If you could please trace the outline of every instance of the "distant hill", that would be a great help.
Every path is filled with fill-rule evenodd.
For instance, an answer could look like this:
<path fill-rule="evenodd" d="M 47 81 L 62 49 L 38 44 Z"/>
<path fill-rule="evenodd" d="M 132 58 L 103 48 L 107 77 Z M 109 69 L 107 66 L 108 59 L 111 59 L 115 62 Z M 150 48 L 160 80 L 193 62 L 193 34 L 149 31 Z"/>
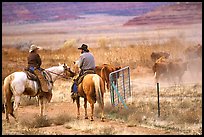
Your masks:
<path fill-rule="evenodd" d="M 202 21 L 202 3 L 196 2 L 189 2 L 187 3 L 181 2 L 171 5 L 166 5 L 159 7 L 152 11 L 140 16 L 134 18 L 125 23 L 124 26 L 145 25 L 146 24 L 169 24 L 186 24 L 201 23 Z"/>
<path fill-rule="evenodd" d="M 30 23 L 50 21 L 56 21 L 70 19 L 76 19 L 85 14 L 97 14 L 97 13 L 113 15 L 136 16 L 144 14 L 152 10 L 157 7 L 163 5 L 167 5 L 171 3 L 165 2 L 3 2 L 2 5 L 2 23 Z"/>

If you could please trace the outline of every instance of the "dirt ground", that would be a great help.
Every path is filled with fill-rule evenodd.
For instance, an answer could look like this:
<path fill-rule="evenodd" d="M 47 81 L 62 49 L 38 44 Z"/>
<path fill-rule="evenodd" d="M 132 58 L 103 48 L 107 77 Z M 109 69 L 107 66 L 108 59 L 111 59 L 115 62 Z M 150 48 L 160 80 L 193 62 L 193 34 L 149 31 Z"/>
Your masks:
<path fill-rule="evenodd" d="M 72 102 L 70 95 L 70 86 L 71 82 L 63 81 L 59 80 L 54 84 L 53 95 L 52 101 L 47 105 L 47 109 L 46 114 L 47 118 L 54 118 L 58 116 L 65 115 L 71 119 L 70 121 L 65 123 L 62 125 L 58 125 L 52 124 L 51 126 L 31 129 L 23 127 L 18 123 L 16 123 L 14 119 L 10 117 L 10 123 L 6 123 L 5 116 L 2 112 L 2 134 L 6 135 L 7 134 L 29 134 L 60 135 L 77 135 L 106 134 L 139 135 L 173 135 L 184 134 L 180 132 L 172 129 L 167 129 L 159 127 L 155 127 L 146 125 L 137 125 L 131 126 L 123 121 L 116 119 L 111 119 L 106 117 L 105 122 L 101 122 L 99 117 L 94 116 L 94 121 L 90 121 L 89 119 L 84 119 L 83 99 L 81 99 L 80 115 L 80 119 L 76 119 L 77 113 L 77 109 L 76 104 Z M 27 121 L 32 120 L 38 115 L 40 111 L 39 106 L 36 106 L 36 104 L 25 106 L 21 105 L 18 111 L 19 121 L 23 121 L 23 120 Z M 138 90 L 140 84 L 142 89 L 142 84 L 137 83 L 143 81 L 143 84 L 148 83 L 152 85 L 154 84 L 153 77 L 151 73 L 144 77 L 140 71 L 140 78 L 136 77 L 132 78 L 133 91 L 137 91 L 139 95 Z M 105 106 L 110 103 L 110 98 L 109 93 L 105 93 Z M 88 115 L 90 115 L 90 107 L 88 104 Z M 97 108 L 99 104 L 95 104 L 95 108 Z M 140 92 L 142 96 L 142 91 L 140 91 Z M 22 133 L 22 129 L 24 132 Z"/>
<path fill-rule="evenodd" d="M 71 102 L 63 102 L 59 103 L 50 103 L 49 106 L 47 115 L 50 117 L 54 117 L 60 113 L 64 113 L 69 114 L 69 116 L 73 118 L 73 122 L 72 120 L 71 123 L 67 123 L 73 127 L 70 129 L 66 128 L 66 124 L 57 126 L 58 125 L 52 125 L 48 127 L 43 127 L 38 130 L 43 134 L 56 134 L 61 135 L 72 134 L 76 135 L 85 134 L 98 134 L 100 129 L 107 128 L 111 128 L 115 130 L 117 135 L 118 134 L 128 134 L 145 135 L 166 134 L 176 134 L 178 133 L 171 131 L 173 132 L 166 131 L 158 128 L 158 129 L 146 127 L 138 126 L 134 127 L 130 127 L 125 123 L 113 120 L 107 119 L 105 119 L 105 122 L 101 122 L 99 118 L 95 118 L 94 121 L 91 121 L 83 118 L 84 112 L 81 108 L 81 116 L 79 120 L 76 119 L 76 105 Z M 39 108 L 34 105 L 30 106 L 28 106 L 19 108 L 19 114 L 21 118 L 28 119 L 32 119 L 35 114 L 39 112 Z M 3 129 L 3 134 L 12 134 L 10 130 L 12 129 Z M 8 126 L 5 122 L 4 118 L 2 120 L 3 122 L 3 126 Z M 15 122 L 12 118 L 11 123 L 12 124 L 16 123 Z M 90 108 L 88 111 L 90 112 Z"/>

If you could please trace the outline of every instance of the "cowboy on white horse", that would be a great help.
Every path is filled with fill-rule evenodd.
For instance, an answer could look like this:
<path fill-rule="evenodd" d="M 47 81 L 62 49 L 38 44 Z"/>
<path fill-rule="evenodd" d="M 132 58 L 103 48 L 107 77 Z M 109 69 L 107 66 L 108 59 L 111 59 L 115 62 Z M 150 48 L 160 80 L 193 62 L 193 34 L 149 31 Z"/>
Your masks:
<path fill-rule="evenodd" d="M 29 50 L 29 54 L 27 58 L 28 64 L 28 69 L 29 71 L 37 76 L 39 87 L 40 87 L 42 91 L 47 92 L 48 92 L 48 89 L 47 82 L 44 76 L 43 75 L 43 70 L 45 70 L 41 68 L 42 61 L 40 55 L 38 53 L 38 49 L 40 49 L 40 47 L 38 47 L 35 45 L 31 45 L 30 49 Z"/>

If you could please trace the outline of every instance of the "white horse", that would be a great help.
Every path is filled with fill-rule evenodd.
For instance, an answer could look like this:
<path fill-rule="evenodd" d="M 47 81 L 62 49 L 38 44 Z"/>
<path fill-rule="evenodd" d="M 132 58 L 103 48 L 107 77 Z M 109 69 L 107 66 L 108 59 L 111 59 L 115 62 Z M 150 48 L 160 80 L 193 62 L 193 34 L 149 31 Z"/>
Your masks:
<path fill-rule="evenodd" d="M 8 114 L 15 118 L 16 122 L 17 120 L 16 116 L 17 114 L 17 110 L 19 106 L 21 96 L 24 95 L 28 95 L 33 97 L 37 96 L 39 97 L 40 107 L 40 112 L 41 116 L 43 116 L 43 112 L 45 108 L 45 103 L 46 101 L 50 102 L 52 96 L 52 92 L 53 84 L 59 77 L 63 77 L 68 78 L 74 75 L 70 70 L 70 68 L 65 64 L 61 65 L 60 63 L 59 66 L 55 66 L 45 69 L 44 71 L 48 80 L 48 92 L 43 92 L 39 90 L 39 87 L 36 81 L 30 80 L 27 77 L 27 76 L 26 72 L 15 72 L 7 76 L 4 80 L 3 90 L 4 96 L 5 113 L 7 122 L 9 122 L 9 119 Z M 14 98 L 14 105 L 13 107 L 11 101 L 12 95 Z M 13 113 L 13 112 L 15 112 L 15 116 Z"/>

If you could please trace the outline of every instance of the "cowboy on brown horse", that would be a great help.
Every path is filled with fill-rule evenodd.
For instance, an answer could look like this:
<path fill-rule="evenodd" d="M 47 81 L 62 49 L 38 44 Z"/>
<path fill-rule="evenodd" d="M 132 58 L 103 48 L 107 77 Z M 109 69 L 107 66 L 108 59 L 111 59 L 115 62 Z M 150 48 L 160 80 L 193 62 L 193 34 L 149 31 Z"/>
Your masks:
<path fill-rule="evenodd" d="M 38 52 L 39 47 L 38 47 L 35 45 L 31 45 L 29 52 L 29 54 L 27 58 L 28 64 L 28 71 L 36 75 L 38 84 L 42 91 L 47 92 L 48 92 L 48 89 L 47 82 L 43 73 L 44 68 L 43 70 L 41 67 L 42 61 L 40 55 L 36 52 Z"/>
<path fill-rule="evenodd" d="M 93 54 L 89 52 L 88 47 L 87 45 L 83 44 L 77 49 L 81 50 L 81 54 L 77 62 L 77 64 L 75 64 L 79 69 L 80 67 L 80 71 L 78 76 L 75 80 L 74 78 L 74 82 L 71 89 L 72 94 L 71 96 L 73 100 L 74 100 L 74 99 L 77 95 L 77 86 L 81 83 L 83 79 L 86 74 L 94 74 L 95 72 L 95 60 Z"/>

